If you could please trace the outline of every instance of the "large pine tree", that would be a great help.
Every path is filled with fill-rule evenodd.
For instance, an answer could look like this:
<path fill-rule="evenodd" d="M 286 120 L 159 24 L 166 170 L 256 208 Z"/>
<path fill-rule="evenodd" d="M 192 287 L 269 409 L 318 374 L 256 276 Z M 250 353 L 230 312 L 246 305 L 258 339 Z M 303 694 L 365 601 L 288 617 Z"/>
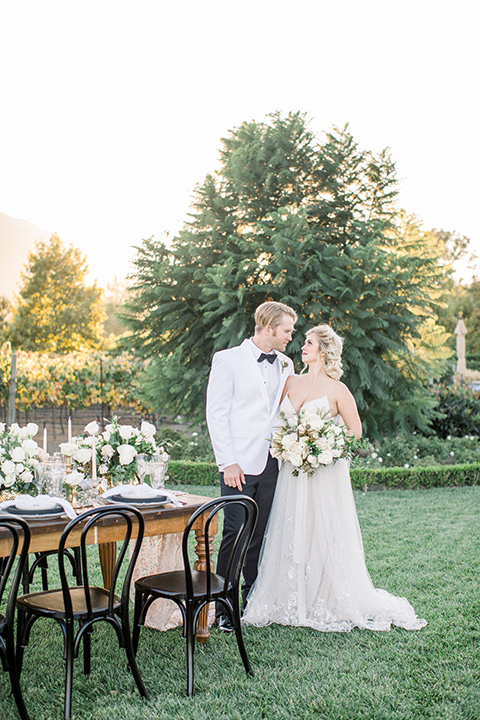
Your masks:
<path fill-rule="evenodd" d="M 223 140 L 220 168 L 197 189 L 190 219 L 170 246 L 150 239 L 137 248 L 132 299 L 127 305 L 127 319 L 133 331 L 131 340 L 142 354 L 153 359 L 145 387 L 146 395 L 156 406 L 192 417 L 202 414 L 209 368 L 213 351 L 237 344 L 252 332 L 255 306 L 270 299 L 286 302 L 298 312 L 297 335 L 286 351 L 298 362 L 305 331 L 319 322 L 329 322 L 346 340 L 344 350 L 345 380 L 353 391 L 371 433 L 407 423 L 424 425 L 431 402 L 423 383 L 433 370 L 424 355 L 412 353 L 412 339 L 420 336 L 422 326 L 431 315 L 445 274 L 434 249 L 417 232 L 414 243 L 404 234 L 395 202 L 397 192 L 395 168 L 387 151 L 378 154 L 360 150 L 348 130 L 333 130 L 321 144 L 308 129 L 305 116 L 299 113 L 284 116 L 272 114 L 265 123 L 244 123 Z"/>

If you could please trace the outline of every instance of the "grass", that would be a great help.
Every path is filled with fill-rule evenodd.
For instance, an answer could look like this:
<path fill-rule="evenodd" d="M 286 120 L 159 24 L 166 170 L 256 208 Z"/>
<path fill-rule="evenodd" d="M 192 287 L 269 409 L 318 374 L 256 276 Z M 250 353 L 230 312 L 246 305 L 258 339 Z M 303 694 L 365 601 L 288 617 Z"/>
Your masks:
<path fill-rule="evenodd" d="M 383 633 L 355 630 L 349 633 L 323 634 L 310 629 L 275 626 L 245 629 L 245 640 L 256 677 L 245 676 L 234 638 L 213 630 L 208 643 L 196 646 L 196 677 L 194 698 L 185 697 L 185 646 L 178 629 L 162 633 L 144 628 L 138 655 L 139 666 L 152 699 L 141 700 L 110 628 L 99 628 L 93 638 L 93 666 L 91 676 L 83 676 L 80 659 L 76 664 L 74 682 L 73 717 L 84 720 L 248 720 L 318 719 L 333 720 L 480 720 L 480 487 L 355 493 L 369 571 L 376 586 L 409 598 L 419 615 L 428 619 L 427 627 L 414 633 L 396 629 Z M 33 630 L 30 644 L 26 651 L 22 681 L 32 720 L 52 720 L 62 717 L 63 695 L 63 668 L 60 630 L 52 631 L 52 624 L 40 620 Z M 7 678 L 4 674 L 0 689 L 0 718 L 17 718 L 7 687 Z M 201 488 L 202 494 L 217 495 L 218 488 Z"/>

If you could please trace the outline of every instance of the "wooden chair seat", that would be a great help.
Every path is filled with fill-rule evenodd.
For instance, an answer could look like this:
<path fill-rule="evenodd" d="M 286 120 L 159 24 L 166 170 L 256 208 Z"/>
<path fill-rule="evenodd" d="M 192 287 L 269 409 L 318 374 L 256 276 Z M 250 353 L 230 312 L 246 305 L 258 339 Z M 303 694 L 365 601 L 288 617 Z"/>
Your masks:
<path fill-rule="evenodd" d="M 27 594 L 17 600 L 18 606 L 28 612 L 57 619 L 64 618 L 66 614 L 63 590 L 53 589 L 48 591 L 43 591 Z M 103 588 L 89 586 L 91 605 L 91 617 L 99 617 L 105 615 L 109 606 L 109 591 Z M 86 604 L 84 586 L 72 587 L 70 593 L 72 605 L 72 614 L 74 619 L 82 619 L 89 616 L 90 611 Z M 119 612 L 121 607 L 121 599 L 114 594 L 112 612 Z"/>
<path fill-rule="evenodd" d="M 157 575 L 145 576 L 136 581 L 136 587 L 152 593 L 158 592 L 161 597 L 168 599 L 181 599 L 185 598 L 187 591 L 187 583 L 185 571 L 181 570 L 162 573 Z M 193 590 L 192 595 L 197 601 L 207 597 L 207 573 L 203 571 L 192 570 L 192 580 Z M 210 577 L 210 597 L 215 598 L 223 592 L 225 584 L 225 579 L 211 572 Z"/>

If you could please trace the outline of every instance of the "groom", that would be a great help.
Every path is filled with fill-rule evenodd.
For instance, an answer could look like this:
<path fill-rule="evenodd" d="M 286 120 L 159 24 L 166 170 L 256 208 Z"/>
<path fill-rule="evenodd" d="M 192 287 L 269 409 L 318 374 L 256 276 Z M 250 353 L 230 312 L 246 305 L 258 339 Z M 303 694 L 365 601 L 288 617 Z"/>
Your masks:
<path fill-rule="evenodd" d="M 274 494 L 278 472 L 278 463 L 269 453 L 274 421 L 286 379 L 294 373 L 292 361 L 282 353 L 291 339 L 297 317 L 293 309 L 282 303 L 272 301 L 261 304 L 255 312 L 255 335 L 240 345 L 216 353 L 213 358 L 207 393 L 207 423 L 217 464 L 221 473 L 221 496 L 243 493 L 256 500 L 259 510 L 256 527 L 246 557 L 243 570 L 242 600 L 244 606 L 250 588 L 256 578 L 259 555 Z M 235 506 L 225 510 L 223 534 L 218 556 L 217 574 L 224 575 L 228 558 L 242 515 L 241 509 Z M 225 615 L 217 614 L 217 624 L 224 631 L 231 632 L 233 627 Z M 221 607 L 217 607 L 217 613 L 221 613 Z"/>

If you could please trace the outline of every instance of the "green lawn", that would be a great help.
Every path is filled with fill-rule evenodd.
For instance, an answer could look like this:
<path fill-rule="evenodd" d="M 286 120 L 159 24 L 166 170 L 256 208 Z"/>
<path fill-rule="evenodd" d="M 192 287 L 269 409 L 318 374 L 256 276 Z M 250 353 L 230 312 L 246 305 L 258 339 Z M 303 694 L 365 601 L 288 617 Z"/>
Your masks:
<path fill-rule="evenodd" d="M 196 693 L 191 699 L 185 696 L 185 647 L 178 630 L 161 633 L 144 628 L 137 661 L 152 699 L 141 700 L 111 630 L 103 628 L 94 633 L 93 670 L 89 677 L 83 676 L 79 659 L 74 674 L 73 718 L 104 720 L 177 719 L 188 720 L 268 720 L 318 718 L 329 720 L 410 720 L 424 718 L 443 720 L 473 720 L 480 717 L 480 487 L 355 493 L 369 571 L 376 586 L 409 598 L 419 615 L 428 619 L 428 627 L 414 633 L 396 629 L 384 634 L 357 630 L 344 634 L 322 634 L 313 630 L 275 626 L 245 629 L 246 646 L 256 673 L 254 678 L 245 676 L 234 638 L 213 630 L 207 645 L 196 647 Z M 51 632 L 51 623 L 38 621 L 26 652 L 22 679 L 32 720 L 51 720 L 62 717 L 63 697 L 63 669 L 60 631 Z M 0 717 L 10 720 L 17 717 L 7 691 L 6 674 L 0 688 Z M 217 488 L 190 489 L 194 492 L 215 496 Z"/>

